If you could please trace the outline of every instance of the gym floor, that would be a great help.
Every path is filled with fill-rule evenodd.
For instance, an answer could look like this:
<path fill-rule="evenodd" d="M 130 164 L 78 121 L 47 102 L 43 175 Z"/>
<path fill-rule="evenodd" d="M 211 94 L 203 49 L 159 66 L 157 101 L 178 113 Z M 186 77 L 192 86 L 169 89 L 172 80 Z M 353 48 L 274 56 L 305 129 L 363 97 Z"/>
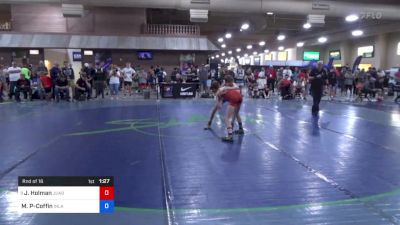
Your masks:
<path fill-rule="evenodd" d="M 311 117 L 310 102 L 262 100 L 246 99 L 241 110 L 246 134 L 241 137 L 235 136 L 235 143 L 222 143 L 219 137 L 225 134 L 223 120 L 225 108 L 218 114 L 211 131 L 203 130 L 213 104 L 213 100 L 143 100 L 95 101 L 75 103 L 54 103 L 38 102 L 17 104 L 13 103 L 0 103 L 0 225 L 85 225 L 94 224 L 98 225 L 227 224 L 237 225 L 294 224 L 400 224 L 400 105 L 371 103 L 356 105 L 323 101 L 321 105 L 322 111 L 318 119 Z M 115 213 L 110 215 L 88 214 L 20 214 L 16 212 L 17 176 L 115 176 Z"/>

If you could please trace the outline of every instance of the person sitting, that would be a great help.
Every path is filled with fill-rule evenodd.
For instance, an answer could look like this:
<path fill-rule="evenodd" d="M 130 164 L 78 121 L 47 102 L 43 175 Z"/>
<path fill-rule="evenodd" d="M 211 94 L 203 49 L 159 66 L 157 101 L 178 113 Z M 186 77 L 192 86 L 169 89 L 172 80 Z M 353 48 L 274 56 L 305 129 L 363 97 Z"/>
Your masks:
<path fill-rule="evenodd" d="M 286 100 L 294 98 L 292 96 L 292 84 L 289 78 L 289 76 L 287 73 L 284 78 L 280 81 L 279 86 L 281 93 L 281 95 L 282 99 Z"/>
<path fill-rule="evenodd" d="M 52 87 L 53 85 L 52 80 L 47 74 L 47 72 L 40 72 L 40 79 L 41 89 L 44 90 L 44 95 L 46 100 L 49 101 L 50 101 L 52 94 Z"/>
<path fill-rule="evenodd" d="M 27 79 L 26 78 L 24 74 L 21 74 L 20 78 L 21 79 L 17 80 L 15 94 L 16 92 L 16 100 L 17 102 L 21 102 L 20 95 L 21 91 L 23 93 L 24 97 L 24 99 L 27 99 L 29 94 L 29 98 L 32 102 L 32 90 L 30 86 L 30 81 Z"/>
<path fill-rule="evenodd" d="M 367 75 L 367 77 L 365 81 L 364 81 L 362 86 L 361 93 L 364 94 L 367 99 L 370 100 L 369 96 L 370 97 L 375 98 L 376 94 L 376 90 L 374 89 L 375 83 L 375 81 L 371 81 L 371 76 L 369 75 Z"/>
<path fill-rule="evenodd" d="M 178 73 L 177 72 L 175 79 L 175 83 L 183 83 L 183 80 L 180 74 Z"/>
<path fill-rule="evenodd" d="M 32 98 L 35 99 L 43 99 L 43 92 L 40 78 L 37 73 L 32 73 L 31 81 L 30 81 L 32 92 Z"/>
<path fill-rule="evenodd" d="M 79 101 L 79 100 L 83 101 L 82 100 L 90 99 L 89 98 L 91 91 L 91 86 L 88 79 L 85 71 L 81 71 L 80 76 L 80 78 L 76 81 L 75 94 L 75 99 Z M 86 97 L 85 95 L 86 93 Z"/>
<path fill-rule="evenodd" d="M 60 95 L 67 101 L 69 101 L 69 91 L 68 80 L 66 76 L 65 75 L 61 75 L 56 79 L 55 88 L 55 94 L 56 100 L 58 103 L 60 99 Z"/>

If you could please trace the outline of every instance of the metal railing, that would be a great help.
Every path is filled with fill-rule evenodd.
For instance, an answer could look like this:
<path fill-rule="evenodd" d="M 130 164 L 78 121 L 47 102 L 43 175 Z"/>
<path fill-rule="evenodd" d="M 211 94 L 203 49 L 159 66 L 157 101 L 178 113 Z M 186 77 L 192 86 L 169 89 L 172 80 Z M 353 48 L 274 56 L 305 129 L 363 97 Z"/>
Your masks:
<path fill-rule="evenodd" d="M 144 26 L 144 33 L 146 34 L 159 35 L 170 35 L 189 36 L 199 36 L 200 34 L 200 27 L 197 25 L 184 25 L 164 24 L 147 24 L 145 25 Z"/>

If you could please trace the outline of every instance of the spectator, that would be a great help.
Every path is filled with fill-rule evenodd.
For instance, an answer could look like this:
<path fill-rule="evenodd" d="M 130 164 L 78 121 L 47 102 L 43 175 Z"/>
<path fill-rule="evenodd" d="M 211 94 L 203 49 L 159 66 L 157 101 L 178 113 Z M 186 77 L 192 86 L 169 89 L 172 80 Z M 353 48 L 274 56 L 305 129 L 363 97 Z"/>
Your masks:
<path fill-rule="evenodd" d="M 180 74 L 179 73 L 177 74 L 176 75 L 175 83 L 183 83 L 183 80 Z"/>
<path fill-rule="evenodd" d="M 6 80 L 6 72 L 2 69 L 5 67 L 2 65 L 0 65 L 0 102 L 3 102 L 4 101 L 3 96 L 3 91 L 5 90 Z"/>
<path fill-rule="evenodd" d="M 12 66 L 8 68 L 7 73 L 9 77 L 10 82 L 9 89 L 9 99 L 11 100 L 13 96 L 14 94 L 15 96 L 16 85 L 17 87 L 17 82 L 20 78 L 21 70 L 21 68 L 17 66 L 16 62 L 12 62 Z"/>
<path fill-rule="evenodd" d="M 175 82 L 176 74 L 180 73 L 179 72 L 178 68 L 174 68 L 174 69 L 171 74 L 171 79 L 173 82 L 174 80 Z"/>
<path fill-rule="evenodd" d="M 38 68 L 37 66 L 35 73 L 38 74 L 36 75 L 40 77 L 41 75 L 41 74 L 45 73 L 43 74 L 48 74 L 48 70 L 43 61 L 39 61 L 39 63 Z"/>
<path fill-rule="evenodd" d="M 52 80 L 53 88 L 52 86 L 53 99 L 55 96 L 55 87 L 56 81 L 58 77 L 59 76 L 61 75 L 61 71 L 59 67 L 59 63 L 57 62 L 55 62 L 53 66 L 50 70 L 50 77 Z"/>
<path fill-rule="evenodd" d="M 23 93 L 24 97 L 24 99 L 27 99 L 29 95 L 30 102 L 31 100 L 32 102 L 32 91 L 30 85 L 30 81 L 27 79 L 26 79 L 24 74 L 21 74 L 19 80 L 17 80 L 15 94 L 16 100 L 17 102 L 21 102 L 20 95 L 21 91 Z"/>
<path fill-rule="evenodd" d="M 47 74 L 46 72 L 40 72 L 40 79 L 41 89 L 45 92 L 43 93 L 46 100 L 49 101 L 52 94 L 52 89 L 53 85 L 52 80 Z"/>
<path fill-rule="evenodd" d="M 91 91 L 92 93 L 91 85 L 88 78 L 86 73 L 85 70 L 82 70 L 80 74 L 80 78 L 76 81 L 75 90 L 75 99 L 79 101 L 80 100 L 82 100 L 84 95 L 86 94 L 85 100 L 86 99 L 90 99 Z"/>
<path fill-rule="evenodd" d="M 377 74 L 377 79 L 376 81 L 375 88 L 380 89 L 383 91 L 385 78 L 386 76 L 385 72 L 381 69 L 378 69 Z"/>
<path fill-rule="evenodd" d="M 97 98 L 101 93 L 102 99 L 104 99 L 104 91 L 106 86 L 107 76 L 107 75 L 103 68 L 101 68 L 100 64 L 97 63 L 95 67 L 94 83 L 94 87 L 96 92 L 95 98 Z"/>
<path fill-rule="evenodd" d="M 67 62 L 64 62 L 64 66 L 61 70 L 61 74 L 65 76 L 66 77 L 68 81 L 69 91 L 70 96 L 68 97 L 71 99 L 73 99 L 72 93 L 73 95 L 74 91 L 75 81 L 75 77 L 74 68 L 73 70 L 72 65 Z"/>
<path fill-rule="evenodd" d="M 118 95 L 120 82 L 120 71 L 118 69 L 114 68 L 114 69 L 110 71 L 110 78 L 109 85 L 110 83 L 111 100 L 116 99 L 118 99 Z"/>
<path fill-rule="evenodd" d="M 67 101 L 71 100 L 69 98 L 70 95 L 69 92 L 68 80 L 66 76 L 65 75 L 61 75 L 57 78 L 55 86 L 55 94 L 56 100 L 58 103 L 60 99 L 60 95 Z"/>
<path fill-rule="evenodd" d="M 151 66 L 147 73 L 147 84 L 152 88 L 154 84 L 155 73 L 154 72 L 154 68 L 155 67 Z"/>
<path fill-rule="evenodd" d="M 93 79 L 95 75 L 95 71 L 92 64 L 90 63 L 85 63 L 84 65 L 85 79 L 89 82 L 90 86 L 91 87 L 95 86 L 94 85 L 94 79 Z M 91 99 L 92 93 L 92 87 L 91 89 L 90 87 L 90 92 L 88 94 L 88 99 Z"/>
<path fill-rule="evenodd" d="M 155 73 L 157 78 L 157 83 L 162 83 L 164 82 L 165 74 L 164 74 L 165 72 L 163 68 L 159 68 L 159 67 L 158 65 Z"/>
<path fill-rule="evenodd" d="M 281 94 L 282 99 L 287 100 L 292 98 L 292 94 L 291 96 L 292 90 L 292 83 L 288 74 L 286 74 L 284 78 L 284 79 L 281 80 L 279 84 L 279 87 Z"/>
<path fill-rule="evenodd" d="M 328 84 L 330 99 L 333 100 L 333 99 L 336 95 L 337 80 L 337 76 L 335 68 L 332 67 L 329 72 L 328 75 Z"/>
<path fill-rule="evenodd" d="M 294 70 L 291 80 L 294 81 L 298 81 L 298 76 L 300 72 L 299 68 L 297 67 L 295 67 Z"/>
<path fill-rule="evenodd" d="M 274 94 L 275 85 L 277 77 L 277 76 L 276 72 L 272 66 L 269 66 L 266 72 L 267 82 L 267 83 L 269 90 L 271 90 Z"/>
<path fill-rule="evenodd" d="M 298 87 L 301 87 L 301 91 L 302 97 L 305 101 L 306 99 L 308 89 L 307 88 L 308 82 L 308 78 L 307 71 L 305 70 L 300 70 L 300 72 L 298 76 Z"/>
<path fill-rule="evenodd" d="M 284 78 L 285 77 L 287 76 L 285 75 L 288 75 L 290 80 L 293 80 L 293 75 L 292 71 L 288 65 L 285 69 L 284 68 L 282 73 Z"/>
<path fill-rule="evenodd" d="M 353 91 L 354 77 L 352 73 L 351 72 L 350 68 L 345 68 L 344 78 L 345 78 L 344 82 L 345 88 L 346 96 L 349 100 L 351 99 L 353 95 Z"/>
<path fill-rule="evenodd" d="M 139 92 L 142 92 L 140 91 L 147 88 L 147 75 L 146 71 L 142 69 L 142 70 L 139 71 L 139 77 L 138 75 L 139 83 Z"/>
<path fill-rule="evenodd" d="M 132 87 L 133 77 L 136 73 L 136 71 L 131 67 L 131 63 L 127 62 L 129 63 L 126 63 L 126 67 L 121 71 L 122 73 L 123 78 L 124 82 L 124 96 L 128 95 L 126 94 L 128 93 L 130 97 L 132 94 Z"/>
<path fill-rule="evenodd" d="M 207 84 L 208 78 L 208 71 L 204 64 L 203 64 L 200 69 L 199 73 L 199 77 L 200 85 L 201 92 L 205 93 L 208 92 L 208 88 Z"/>
<path fill-rule="evenodd" d="M 29 82 L 32 84 L 30 84 L 32 91 L 32 98 L 35 99 L 42 99 L 43 97 L 43 92 L 40 77 L 36 74 L 38 73 L 32 73 L 31 81 Z"/>
<path fill-rule="evenodd" d="M 25 63 L 21 69 L 21 75 L 22 73 L 25 77 L 25 79 L 29 80 L 31 77 L 31 70 L 30 70 L 28 65 L 26 64 Z"/>

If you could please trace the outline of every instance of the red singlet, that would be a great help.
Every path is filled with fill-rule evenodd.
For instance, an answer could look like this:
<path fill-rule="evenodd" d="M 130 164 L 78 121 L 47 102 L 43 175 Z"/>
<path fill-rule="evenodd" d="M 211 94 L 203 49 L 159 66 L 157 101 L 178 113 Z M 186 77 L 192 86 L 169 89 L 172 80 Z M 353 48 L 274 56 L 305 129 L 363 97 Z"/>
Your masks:
<path fill-rule="evenodd" d="M 228 90 L 224 95 L 224 100 L 229 102 L 230 105 L 234 107 L 240 106 L 243 100 L 242 96 L 239 90 Z"/>

